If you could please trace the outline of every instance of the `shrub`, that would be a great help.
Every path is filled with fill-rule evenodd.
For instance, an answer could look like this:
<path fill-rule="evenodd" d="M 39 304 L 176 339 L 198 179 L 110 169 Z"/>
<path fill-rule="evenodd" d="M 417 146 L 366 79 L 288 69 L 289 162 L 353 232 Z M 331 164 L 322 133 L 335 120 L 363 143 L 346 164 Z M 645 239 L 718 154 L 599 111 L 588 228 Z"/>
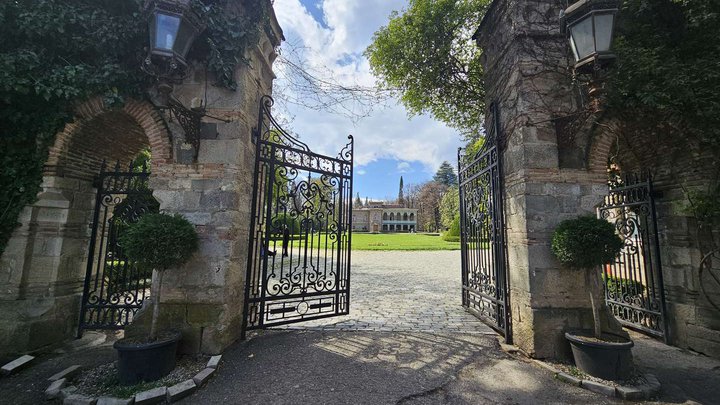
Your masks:
<path fill-rule="evenodd" d="M 455 216 L 452 222 L 450 227 L 447 231 L 442 234 L 442 239 L 449 242 L 456 242 L 460 240 L 460 220 L 459 216 Z"/>
<path fill-rule="evenodd" d="M 645 290 L 645 286 L 640 281 L 629 279 L 614 277 L 610 275 L 604 274 L 603 276 L 607 291 L 612 294 L 624 293 L 628 294 L 637 295 L 643 295 Z"/>
<path fill-rule="evenodd" d="M 119 241 L 125 253 L 129 258 L 158 271 L 162 271 L 171 267 L 179 266 L 187 262 L 197 249 L 198 245 L 198 238 L 194 226 L 180 215 L 156 214 L 147 214 L 142 216 L 138 222 L 130 225 L 126 231 L 120 236 Z"/>
<path fill-rule="evenodd" d="M 602 290 L 600 274 L 598 266 L 612 262 L 622 249 L 623 241 L 615 232 L 614 227 L 607 221 L 590 216 L 586 216 L 561 222 L 554 232 L 551 244 L 551 248 L 556 257 L 564 264 L 579 269 L 584 269 L 594 322 L 594 337 L 602 340 L 602 329 L 600 313 L 602 298 Z"/>
<path fill-rule="evenodd" d="M 616 234 L 613 225 L 604 220 L 589 216 L 563 221 L 556 229 L 552 238 L 551 247 L 553 252 L 561 263 L 577 268 L 591 268 L 612 262 L 623 247 L 623 240 Z"/>
<path fill-rule="evenodd" d="M 192 257 L 198 247 L 198 237 L 194 226 L 180 215 L 158 214 L 146 214 L 128 228 L 119 238 L 120 244 L 128 258 L 137 262 L 141 265 L 154 270 L 158 276 L 152 285 L 153 310 L 149 340 L 154 342 L 157 338 L 157 323 L 159 312 L 159 305 L 163 274 L 166 269 L 184 264 Z"/>

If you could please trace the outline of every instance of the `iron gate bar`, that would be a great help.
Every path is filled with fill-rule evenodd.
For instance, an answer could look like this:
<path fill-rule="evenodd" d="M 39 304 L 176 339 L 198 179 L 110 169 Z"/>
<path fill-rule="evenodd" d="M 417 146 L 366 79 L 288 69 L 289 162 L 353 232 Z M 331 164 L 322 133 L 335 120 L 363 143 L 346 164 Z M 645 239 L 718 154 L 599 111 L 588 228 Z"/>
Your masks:
<path fill-rule="evenodd" d="M 650 335 L 668 340 L 665 297 L 653 185 L 650 173 L 642 175 L 632 174 L 616 177 L 609 182 L 609 191 L 597 213 L 598 217 L 611 221 L 626 245 L 613 264 L 600 269 L 605 281 L 604 285 L 606 302 L 618 321 L 624 325 Z"/>
<path fill-rule="evenodd" d="M 152 196 L 152 192 L 147 186 L 150 173 L 145 165 L 138 170 L 134 170 L 131 162 L 126 171 L 121 170 L 119 161 L 113 169 L 107 170 L 105 161 L 103 162 L 95 184 L 97 189 L 95 206 L 88 250 L 88 258 L 79 318 L 77 336 L 81 337 L 84 329 L 121 329 L 130 323 L 148 295 L 149 284 L 137 264 L 125 258 L 118 243 L 118 237 L 127 225 L 136 221 L 146 212 L 159 212 L 159 204 Z"/>
<path fill-rule="evenodd" d="M 458 165 L 460 205 L 462 281 L 462 303 L 465 308 L 505 337 L 506 342 L 512 343 L 511 320 L 509 306 L 509 276 L 507 270 L 507 249 L 505 237 L 505 222 L 503 202 L 502 167 L 501 150 L 502 146 L 498 105 L 494 103 L 491 106 L 491 124 L 483 146 L 474 156 L 465 156 L 458 150 Z"/>
<path fill-rule="evenodd" d="M 353 138 L 348 136 L 349 141 L 336 158 L 312 152 L 308 146 L 282 129 L 271 115 L 272 97 L 263 96 L 253 137 L 256 148 L 253 184 L 250 236 L 248 243 L 248 256 L 241 338 L 245 339 L 246 331 L 314 319 L 349 314 L 350 260 L 352 208 Z M 278 249 L 278 239 L 282 239 L 282 250 Z"/>

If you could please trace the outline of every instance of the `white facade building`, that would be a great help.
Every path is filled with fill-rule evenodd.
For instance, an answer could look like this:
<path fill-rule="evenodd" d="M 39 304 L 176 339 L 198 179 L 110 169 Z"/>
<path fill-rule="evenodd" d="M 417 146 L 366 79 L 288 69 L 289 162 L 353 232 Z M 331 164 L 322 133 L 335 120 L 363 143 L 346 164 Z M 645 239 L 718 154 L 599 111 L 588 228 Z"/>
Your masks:
<path fill-rule="evenodd" d="M 352 230 L 362 232 L 414 232 L 417 228 L 417 214 L 418 210 L 413 208 L 405 208 L 399 205 L 371 202 L 365 207 L 353 209 L 353 217 Z"/>

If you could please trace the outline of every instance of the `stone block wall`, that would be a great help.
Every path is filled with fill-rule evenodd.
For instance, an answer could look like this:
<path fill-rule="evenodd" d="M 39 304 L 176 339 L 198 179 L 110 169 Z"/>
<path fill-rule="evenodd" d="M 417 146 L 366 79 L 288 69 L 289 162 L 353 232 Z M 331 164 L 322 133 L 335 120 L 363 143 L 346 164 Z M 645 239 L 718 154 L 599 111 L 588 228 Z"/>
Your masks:
<path fill-rule="evenodd" d="M 718 178 L 716 155 L 712 148 L 704 147 L 699 139 L 694 138 L 689 134 L 654 136 L 642 131 L 634 131 L 622 125 L 614 125 L 615 133 L 609 138 L 614 140 L 610 151 L 621 170 L 652 173 L 654 186 L 663 277 L 666 299 L 669 343 L 715 357 L 720 357 L 720 255 L 706 262 L 707 266 L 701 271 L 703 257 L 720 247 L 720 224 L 699 222 L 692 210 L 688 193 L 695 191 L 708 191 L 717 186 Z"/>
<path fill-rule="evenodd" d="M 249 55 L 251 66 L 240 64 L 236 71 L 237 91 L 232 91 L 213 86 L 214 79 L 199 66 L 193 66 L 187 81 L 175 87 L 174 94 L 188 107 L 198 99 L 207 101 L 207 113 L 224 121 L 204 117 L 197 161 L 192 161 L 195 155 L 175 117 L 160 111 L 146 101 L 130 100 L 119 110 L 108 109 L 98 97 L 76 106 L 76 120 L 58 134 L 45 166 L 45 176 L 38 202 L 27 207 L 19 220 L 22 224 L 14 233 L 0 260 L 0 359 L 40 348 L 72 337 L 77 329 L 82 287 L 88 260 L 87 251 L 96 191 L 91 183 L 104 159 L 126 164 L 148 145 L 152 153 L 151 186 L 163 212 L 182 214 L 195 225 L 201 240 L 200 251 L 187 266 L 167 271 L 163 285 L 161 304 L 163 323 L 183 329 L 182 351 L 217 353 L 240 336 L 255 151 L 250 135 L 257 122 L 260 96 L 271 93 L 274 76 L 272 66 L 282 33 L 273 13 L 270 32 Z M 128 333 L 140 333 L 149 317 L 141 312 Z M 230 2 L 230 7 L 242 7 L 243 2 Z"/>
<path fill-rule="evenodd" d="M 265 36 L 248 56 L 253 62 L 252 66 L 239 65 L 236 72 L 237 90 L 233 91 L 206 85 L 205 80 L 213 81 L 203 70 L 203 66 L 195 66 L 188 81 L 175 88 L 174 94 L 186 105 L 190 105 L 194 98 L 207 99 L 207 114 L 229 121 L 223 122 L 206 116 L 196 164 L 173 163 L 153 168 L 150 186 L 163 211 L 180 213 L 195 225 L 200 237 L 200 250 L 184 268 L 168 270 L 164 276 L 161 304 L 161 324 L 170 327 L 181 327 L 183 334 L 180 350 L 186 353 L 218 353 L 240 337 L 243 307 L 255 157 L 255 146 L 252 142 L 252 131 L 257 125 L 260 97 L 272 94 L 272 82 L 275 77 L 271 67 L 276 56 L 275 49 L 283 34 L 273 15 L 271 19 L 274 37 Z M 140 315 L 127 332 L 131 334 L 143 333 L 147 328 L 150 316 L 149 312 Z"/>
<path fill-rule="evenodd" d="M 720 236 L 718 224 L 699 224 L 688 209 L 687 191 L 695 189 L 709 190 L 717 185 L 716 155 L 693 137 L 644 135 L 599 113 L 585 115 L 583 124 L 565 132 L 556 125 L 582 110 L 570 77 L 571 58 L 566 38 L 560 33 L 559 12 L 567 3 L 559 0 L 494 0 L 476 36 L 479 45 L 483 50 L 488 102 L 496 102 L 500 109 L 502 131 L 506 142 L 503 154 L 512 317 L 515 343 L 530 355 L 538 357 L 565 357 L 569 348 L 562 335 L 565 330 L 590 327 L 592 321 L 583 276 L 561 267 L 549 249 L 552 232 L 560 221 L 584 214 L 592 215 L 606 193 L 608 161 L 611 157 L 623 172 L 650 171 L 654 175 L 663 272 L 667 302 L 670 343 L 714 356 L 720 352 L 720 256 L 714 258 L 701 273 L 700 265 L 704 255 L 716 249 Z M 609 329 L 618 330 L 618 322 L 607 318 L 602 321 Z"/>
<path fill-rule="evenodd" d="M 81 180 L 49 176 L 44 179 L 43 188 L 36 203 L 24 209 L 18 221 L 22 224 L 14 233 L 0 261 L 0 353 L 0 357 L 57 342 L 75 333 L 79 311 L 79 296 L 82 286 L 80 282 L 84 273 L 87 250 L 88 225 L 92 212 L 95 194 L 91 184 Z"/>
<path fill-rule="evenodd" d="M 476 36 L 479 46 L 483 49 L 487 103 L 496 102 L 499 108 L 504 149 L 503 153 L 506 219 L 510 289 L 510 305 L 514 343 L 531 356 L 542 358 L 561 358 L 569 356 L 569 346 L 564 338 L 564 332 L 573 329 L 591 329 L 592 317 L 582 273 L 562 267 L 550 252 L 550 241 L 555 228 L 563 220 L 583 215 L 594 215 L 596 206 L 607 192 L 606 174 L 579 168 L 567 168 L 560 165 L 558 138 L 553 120 L 574 113 L 577 108 L 568 68 L 570 64 L 568 44 L 560 31 L 559 12 L 565 5 L 565 1 L 529 0 L 496 0 L 492 4 Z M 603 322 L 609 330 L 619 330 L 617 323 L 605 316 Z"/>

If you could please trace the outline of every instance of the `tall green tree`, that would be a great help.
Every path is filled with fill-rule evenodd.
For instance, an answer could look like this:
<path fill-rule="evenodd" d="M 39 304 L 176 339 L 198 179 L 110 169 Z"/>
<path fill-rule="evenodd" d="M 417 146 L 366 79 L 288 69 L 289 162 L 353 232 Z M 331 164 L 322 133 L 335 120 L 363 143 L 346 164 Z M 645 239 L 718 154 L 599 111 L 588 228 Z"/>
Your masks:
<path fill-rule="evenodd" d="M 717 0 L 625 0 L 619 15 L 616 39 L 614 49 L 618 56 L 617 62 L 611 72 L 612 78 L 609 88 L 609 111 L 629 124 L 636 123 L 633 129 L 676 139 L 692 136 L 717 149 L 720 144 L 720 55 L 720 4 Z"/>
<path fill-rule="evenodd" d="M 401 175 L 400 179 L 398 196 L 398 200 L 397 203 L 404 206 L 405 204 L 404 191 L 403 178 Z"/>
<path fill-rule="evenodd" d="M 439 168 L 434 177 L 433 180 L 448 187 L 455 186 L 458 184 L 458 178 L 449 162 L 444 161 Z"/>
<path fill-rule="evenodd" d="M 485 95 L 483 81 L 483 72 L 480 62 L 481 53 L 470 38 L 478 27 L 490 1 L 486 0 L 410 0 L 407 9 L 391 14 L 389 23 L 374 34 L 373 41 L 366 51 L 372 70 L 386 88 L 396 91 L 401 101 L 411 114 L 429 113 L 437 119 L 460 131 L 468 139 L 476 138 L 484 118 L 477 112 L 483 110 Z"/>
<path fill-rule="evenodd" d="M 459 188 L 456 186 L 451 186 L 443 196 L 439 207 L 442 225 L 446 228 L 450 228 L 455 218 L 459 216 Z"/>

